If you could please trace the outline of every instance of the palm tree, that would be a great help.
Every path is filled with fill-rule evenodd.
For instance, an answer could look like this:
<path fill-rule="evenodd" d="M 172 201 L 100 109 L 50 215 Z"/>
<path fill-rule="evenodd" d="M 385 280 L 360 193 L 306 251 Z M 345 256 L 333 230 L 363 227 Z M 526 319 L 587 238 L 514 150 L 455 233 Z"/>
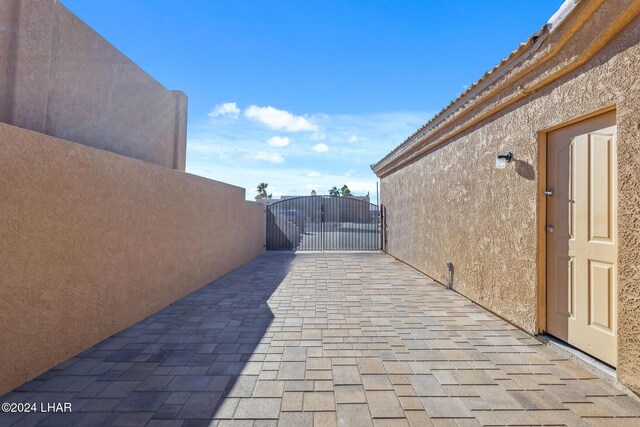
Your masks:
<path fill-rule="evenodd" d="M 341 195 L 346 197 L 347 196 L 352 196 L 352 194 L 347 185 L 345 184 L 341 189 Z"/>
<path fill-rule="evenodd" d="M 255 198 L 256 200 L 263 199 L 270 199 L 272 198 L 272 194 L 267 194 L 266 189 L 268 187 L 268 183 L 261 182 L 257 187 L 257 190 L 258 194 Z"/>
<path fill-rule="evenodd" d="M 329 191 L 329 195 L 332 196 L 340 196 L 340 191 L 334 185 Z"/>

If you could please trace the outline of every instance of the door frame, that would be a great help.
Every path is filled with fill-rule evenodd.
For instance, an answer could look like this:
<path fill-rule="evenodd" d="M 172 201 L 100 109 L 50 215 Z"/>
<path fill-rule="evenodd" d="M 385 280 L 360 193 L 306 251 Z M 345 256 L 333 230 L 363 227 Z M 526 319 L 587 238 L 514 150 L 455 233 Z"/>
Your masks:
<path fill-rule="evenodd" d="M 538 335 L 546 333 L 546 292 L 547 288 L 546 273 L 546 248 L 547 244 L 546 237 L 547 234 L 546 229 L 547 216 L 545 191 L 547 186 L 547 137 L 548 133 L 603 114 L 616 110 L 616 104 L 609 106 L 540 131 L 537 134 L 537 149 L 538 174 L 536 212 L 537 248 L 536 260 L 537 266 L 538 315 L 537 330 Z M 619 296 L 616 294 L 616 302 Z"/>

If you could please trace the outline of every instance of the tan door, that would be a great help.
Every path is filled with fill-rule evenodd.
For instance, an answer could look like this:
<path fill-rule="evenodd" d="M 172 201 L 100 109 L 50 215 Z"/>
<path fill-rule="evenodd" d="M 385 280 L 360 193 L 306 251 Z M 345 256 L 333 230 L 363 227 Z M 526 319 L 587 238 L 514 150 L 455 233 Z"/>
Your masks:
<path fill-rule="evenodd" d="M 617 196 L 617 173 L 615 112 L 608 113 L 550 132 L 547 136 L 547 190 L 553 194 L 547 196 L 547 332 L 615 367 L 617 358 L 616 335 L 617 307 L 617 273 L 616 268 L 617 246 L 616 216 Z"/>

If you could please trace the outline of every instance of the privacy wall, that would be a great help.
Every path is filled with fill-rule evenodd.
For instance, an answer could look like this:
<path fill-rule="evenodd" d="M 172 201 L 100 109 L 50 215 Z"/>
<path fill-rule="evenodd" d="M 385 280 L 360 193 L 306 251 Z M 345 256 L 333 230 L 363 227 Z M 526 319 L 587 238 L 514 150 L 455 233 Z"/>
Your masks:
<path fill-rule="evenodd" d="M 640 388 L 640 159 L 638 152 L 640 141 L 640 1 L 603 2 L 590 0 L 579 3 L 576 10 L 556 32 L 544 34 L 540 49 L 527 52 L 537 41 L 536 37 L 500 65 L 509 70 L 495 69 L 471 89 L 471 94 L 441 116 L 416 139 L 422 138 L 416 149 L 401 147 L 372 167 L 381 178 L 381 200 L 386 209 L 388 252 L 443 283 L 447 283 L 446 261 L 454 262 L 453 289 L 531 333 L 537 333 L 540 325 L 538 275 L 539 250 L 544 241 L 539 240 L 538 200 L 545 201 L 540 186 L 539 139 L 547 129 L 608 109 L 615 109 L 618 141 L 618 367 L 618 378 L 638 392 Z M 496 155 L 512 151 L 516 159 L 505 170 L 495 168 Z"/>
<path fill-rule="evenodd" d="M 0 5 L 0 122 L 2 122 L 175 169 L 185 170 L 187 99 L 183 92 L 167 90 L 88 26 L 55 0 L 1 0 Z"/>
<path fill-rule="evenodd" d="M 210 282 L 263 253 L 265 219 L 262 205 L 245 200 L 244 189 L 77 144 L 0 123 L 0 261 L 0 395 L 23 383 L 83 350 Z"/>

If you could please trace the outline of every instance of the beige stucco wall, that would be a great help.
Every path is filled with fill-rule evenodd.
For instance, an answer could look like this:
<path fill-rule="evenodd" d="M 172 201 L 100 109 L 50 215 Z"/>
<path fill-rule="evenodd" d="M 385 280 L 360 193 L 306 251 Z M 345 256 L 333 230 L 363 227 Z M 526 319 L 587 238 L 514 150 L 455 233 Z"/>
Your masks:
<path fill-rule="evenodd" d="M 538 135 L 541 131 L 612 106 L 616 107 L 618 131 L 619 196 L 618 217 L 619 250 L 618 269 L 618 378 L 640 393 L 640 155 L 640 18 L 636 18 L 610 42 L 583 66 L 533 93 L 448 140 L 421 158 L 383 177 L 381 181 L 381 199 L 387 214 L 389 253 L 442 282 L 446 282 L 446 260 L 454 263 L 454 289 L 532 334 L 538 331 L 537 231 Z M 487 102 L 471 106 L 470 118 L 479 117 L 496 103 L 517 93 L 517 86 L 541 80 L 568 63 L 602 34 L 610 22 L 637 1 L 604 3 L 557 56 Z M 457 120 L 455 115 L 435 132 L 434 140 L 453 132 L 465 123 Z M 504 170 L 495 169 L 495 156 L 511 150 L 517 160 Z"/>
<path fill-rule="evenodd" d="M 1 0 L 0 6 L 0 122 L 6 123 L 179 170 L 185 169 L 187 100 L 184 92 L 167 90 L 63 6 L 56 0 Z"/>
<path fill-rule="evenodd" d="M 264 241 L 264 214 L 262 205 L 246 201 L 244 189 L 14 127 L 0 123 L 0 395 L 118 331 L 221 276 L 262 253 Z"/>

